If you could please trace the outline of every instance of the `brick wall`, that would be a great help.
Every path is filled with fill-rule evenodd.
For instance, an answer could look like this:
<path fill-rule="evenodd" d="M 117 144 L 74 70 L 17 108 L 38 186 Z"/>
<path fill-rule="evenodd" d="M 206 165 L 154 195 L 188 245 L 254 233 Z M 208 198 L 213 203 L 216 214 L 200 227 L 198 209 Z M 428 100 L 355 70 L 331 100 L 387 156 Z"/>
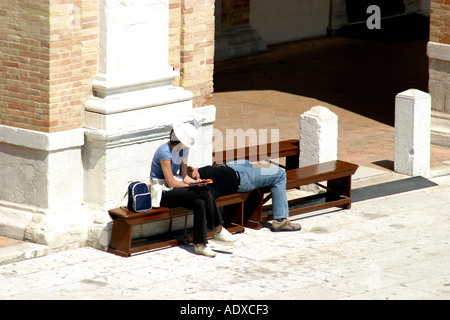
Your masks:
<path fill-rule="evenodd" d="M 20 0 L 2 0 L 0 4 L 0 124 L 45 132 L 55 132 L 81 127 L 83 114 L 83 102 L 92 95 L 92 83 L 97 71 L 98 31 L 98 0 Z M 169 43 L 169 63 L 180 72 L 180 77 L 176 79 L 174 85 L 182 86 L 194 93 L 194 107 L 212 104 L 214 52 L 214 0 L 170 0 Z"/>
<path fill-rule="evenodd" d="M 0 57 L 1 61 L 0 68 L 1 81 L 0 86 L 0 124 L 33 129 L 41 129 L 46 126 L 49 121 L 49 83 L 50 79 L 49 70 L 49 35 L 48 24 L 43 23 L 48 19 L 49 11 L 48 3 L 43 2 L 37 3 L 31 0 L 21 2 L 21 9 L 16 5 L 16 1 L 7 0 L 1 2 L 0 11 Z"/>
<path fill-rule="evenodd" d="M 450 0 L 430 0 L 430 41 L 439 43 L 450 44 Z"/>
<path fill-rule="evenodd" d="M 176 70 L 180 72 L 180 78 L 176 80 L 175 85 L 179 85 L 192 92 L 194 96 L 193 101 L 195 107 L 203 106 L 212 104 L 214 60 L 214 0 L 170 0 L 170 20 L 169 29 L 170 35 L 169 50 L 169 62 Z"/>
<path fill-rule="evenodd" d="M 175 70 L 180 71 L 180 55 L 181 45 L 180 41 L 181 37 L 181 0 L 170 0 L 169 3 L 169 63 Z M 179 86 L 180 79 L 179 77 L 174 81 L 173 85 Z"/>
<path fill-rule="evenodd" d="M 92 82 L 96 75 L 98 70 L 98 38 L 99 16 L 98 0 L 81 0 L 81 18 L 80 20 L 82 32 L 82 62 L 83 60 L 82 69 L 82 100 L 83 102 L 92 96 Z"/>
<path fill-rule="evenodd" d="M 222 28 L 225 29 L 235 26 L 244 25 L 249 24 L 250 4 L 250 0 L 222 0 L 222 18 L 221 16 L 222 22 Z"/>
<path fill-rule="evenodd" d="M 0 124 L 45 132 L 53 132 L 77 128 L 82 124 L 82 99 L 91 91 L 90 86 L 96 66 L 97 11 L 96 0 L 46 0 L 42 1 L 26 0 L 17 1 L 13 0 L 2 0 L 0 9 Z"/>
<path fill-rule="evenodd" d="M 50 99 L 48 102 L 49 118 L 48 122 L 41 125 L 45 128 L 46 124 L 49 131 L 58 131 L 80 127 L 82 117 L 81 102 L 82 90 L 82 41 L 81 16 L 81 0 L 72 1 L 72 4 L 67 1 L 50 1 L 49 30 L 49 50 L 48 54 L 49 64 L 49 68 L 48 73 L 50 77 L 48 85 Z"/>

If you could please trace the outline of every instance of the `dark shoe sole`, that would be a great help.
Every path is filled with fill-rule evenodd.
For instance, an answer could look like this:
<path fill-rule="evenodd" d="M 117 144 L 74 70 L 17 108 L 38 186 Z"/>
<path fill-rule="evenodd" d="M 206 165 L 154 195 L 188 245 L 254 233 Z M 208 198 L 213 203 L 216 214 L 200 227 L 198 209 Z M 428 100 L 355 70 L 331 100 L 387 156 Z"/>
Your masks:
<path fill-rule="evenodd" d="M 271 231 L 274 232 L 292 232 L 299 231 L 303 228 L 300 227 L 300 229 L 286 230 L 281 229 L 277 229 L 271 228 Z"/>

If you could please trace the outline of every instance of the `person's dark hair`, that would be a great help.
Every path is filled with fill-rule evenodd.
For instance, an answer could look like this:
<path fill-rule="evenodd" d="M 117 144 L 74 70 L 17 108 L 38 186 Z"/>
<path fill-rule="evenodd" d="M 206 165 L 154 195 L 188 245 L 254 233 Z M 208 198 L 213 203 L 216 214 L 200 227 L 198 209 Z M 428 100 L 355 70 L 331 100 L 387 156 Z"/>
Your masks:
<path fill-rule="evenodd" d="M 172 138 L 174 131 L 172 128 L 169 135 L 170 140 L 169 142 L 172 148 L 176 146 L 176 145 L 180 143 L 181 142 L 177 140 L 173 140 Z"/>
<path fill-rule="evenodd" d="M 187 175 L 191 178 L 193 178 L 193 167 L 189 166 L 187 166 Z"/>

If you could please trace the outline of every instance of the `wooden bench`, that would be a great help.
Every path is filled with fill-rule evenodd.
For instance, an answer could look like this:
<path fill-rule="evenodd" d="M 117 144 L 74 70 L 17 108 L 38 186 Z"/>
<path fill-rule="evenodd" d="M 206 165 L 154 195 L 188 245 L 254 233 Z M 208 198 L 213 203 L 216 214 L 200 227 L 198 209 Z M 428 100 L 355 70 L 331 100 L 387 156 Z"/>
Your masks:
<path fill-rule="evenodd" d="M 292 189 L 311 184 L 316 184 L 325 189 L 326 192 L 300 198 L 288 201 L 290 209 L 289 216 L 332 207 L 337 207 L 347 209 L 351 209 L 351 176 L 356 172 L 358 165 L 338 160 L 336 160 L 300 168 L 292 169 L 286 171 L 287 177 L 286 189 Z M 263 215 L 263 205 L 271 198 L 270 193 L 265 199 L 263 195 L 271 191 L 268 187 L 253 191 L 250 195 L 245 203 L 245 226 L 251 228 L 257 229 L 261 228 L 261 222 L 273 219 L 273 215 Z M 265 206 L 264 210 L 270 210 L 272 206 Z M 327 185 L 322 184 L 323 181 L 327 181 Z"/>
<path fill-rule="evenodd" d="M 135 212 L 122 208 L 116 208 L 108 211 L 113 221 L 109 252 L 122 256 L 127 257 L 135 253 L 176 245 L 183 243 L 193 241 L 187 235 L 187 216 L 193 212 L 191 210 L 179 207 L 175 208 L 160 207 L 144 212 Z M 226 224 L 227 228 L 230 232 L 244 232 L 243 222 L 244 214 L 244 202 L 250 193 L 236 193 L 229 195 L 219 197 L 216 202 L 219 207 L 224 207 L 225 211 L 223 216 L 227 218 Z M 137 239 L 132 239 L 133 226 L 137 224 L 155 221 L 165 220 L 169 218 L 169 230 L 165 235 L 161 235 Z M 173 219 L 181 216 L 185 216 L 185 223 L 184 234 L 172 231 L 172 223 Z M 209 232 L 207 237 L 212 237 L 213 233 Z"/>
<path fill-rule="evenodd" d="M 252 162 L 257 161 L 271 160 L 277 158 L 286 158 L 286 166 L 287 182 L 286 189 L 292 189 L 311 184 L 316 184 L 324 188 L 327 192 L 315 195 L 289 201 L 290 211 L 290 215 L 294 215 L 331 207 L 339 207 L 347 209 L 351 208 L 351 176 L 356 172 L 358 165 L 338 160 L 305 167 L 299 169 L 299 140 L 288 140 L 278 142 L 278 151 L 272 151 L 272 144 L 267 144 L 231 150 L 226 150 L 214 153 L 213 158 L 214 163 L 218 164 L 241 159 L 245 159 Z M 261 222 L 269 220 L 274 217 L 270 215 L 262 215 L 263 209 L 271 210 L 270 206 L 262 207 L 271 197 L 270 193 L 265 199 L 264 195 L 271 192 L 269 188 L 264 188 L 252 191 L 244 204 L 245 209 L 244 218 L 245 226 L 251 228 L 257 229 L 261 228 Z M 327 187 L 319 182 L 323 181 L 327 181 Z"/>
<path fill-rule="evenodd" d="M 289 201 L 291 215 L 332 207 L 339 207 L 349 209 L 351 205 L 351 177 L 359 166 L 338 160 L 302 168 L 298 168 L 299 160 L 299 140 L 288 140 L 279 142 L 277 148 L 272 148 L 273 144 L 267 144 L 217 152 L 213 153 L 213 160 L 215 165 L 235 160 L 244 159 L 254 162 L 259 161 L 286 158 L 285 166 L 287 177 L 286 189 L 291 189 L 310 184 L 315 183 L 325 188 L 328 192 Z M 110 209 L 109 213 L 113 220 L 113 224 L 109 252 L 123 256 L 129 256 L 135 253 L 181 244 L 191 240 L 187 235 L 187 216 L 193 211 L 183 208 L 171 208 L 162 207 L 141 213 L 137 213 L 121 208 Z M 261 228 L 262 222 L 272 219 L 271 215 L 263 215 L 263 206 L 271 198 L 270 194 L 264 198 L 265 194 L 270 193 L 270 188 L 263 188 L 246 193 L 237 193 L 220 197 L 216 201 L 218 206 L 225 209 L 224 216 L 227 228 L 230 232 L 244 232 L 243 226 L 256 229 Z M 134 225 L 147 222 L 164 220 L 170 218 L 169 230 L 165 236 L 160 235 L 141 239 L 132 239 L 132 231 Z M 178 232 L 172 232 L 172 219 L 181 216 L 185 217 L 184 235 Z M 319 183 L 327 180 L 327 187 Z M 320 203 L 314 202 L 321 199 L 325 200 Z M 307 204 L 299 208 L 299 204 Z M 207 236 L 212 237 L 212 231 Z"/>

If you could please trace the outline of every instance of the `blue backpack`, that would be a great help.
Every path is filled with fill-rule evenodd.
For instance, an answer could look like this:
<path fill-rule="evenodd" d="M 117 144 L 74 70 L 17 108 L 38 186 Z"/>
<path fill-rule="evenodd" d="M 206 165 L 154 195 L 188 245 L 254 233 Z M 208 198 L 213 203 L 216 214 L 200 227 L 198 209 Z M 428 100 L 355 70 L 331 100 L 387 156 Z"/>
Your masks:
<path fill-rule="evenodd" d="M 135 212 L 144 212 L 149 211 L 152 207 L 151 194 L 147 184 L 142 182 L 137 181 L 135 182 L 131 182 L 128 187 L 128 202 L 127 209 Z"/>

